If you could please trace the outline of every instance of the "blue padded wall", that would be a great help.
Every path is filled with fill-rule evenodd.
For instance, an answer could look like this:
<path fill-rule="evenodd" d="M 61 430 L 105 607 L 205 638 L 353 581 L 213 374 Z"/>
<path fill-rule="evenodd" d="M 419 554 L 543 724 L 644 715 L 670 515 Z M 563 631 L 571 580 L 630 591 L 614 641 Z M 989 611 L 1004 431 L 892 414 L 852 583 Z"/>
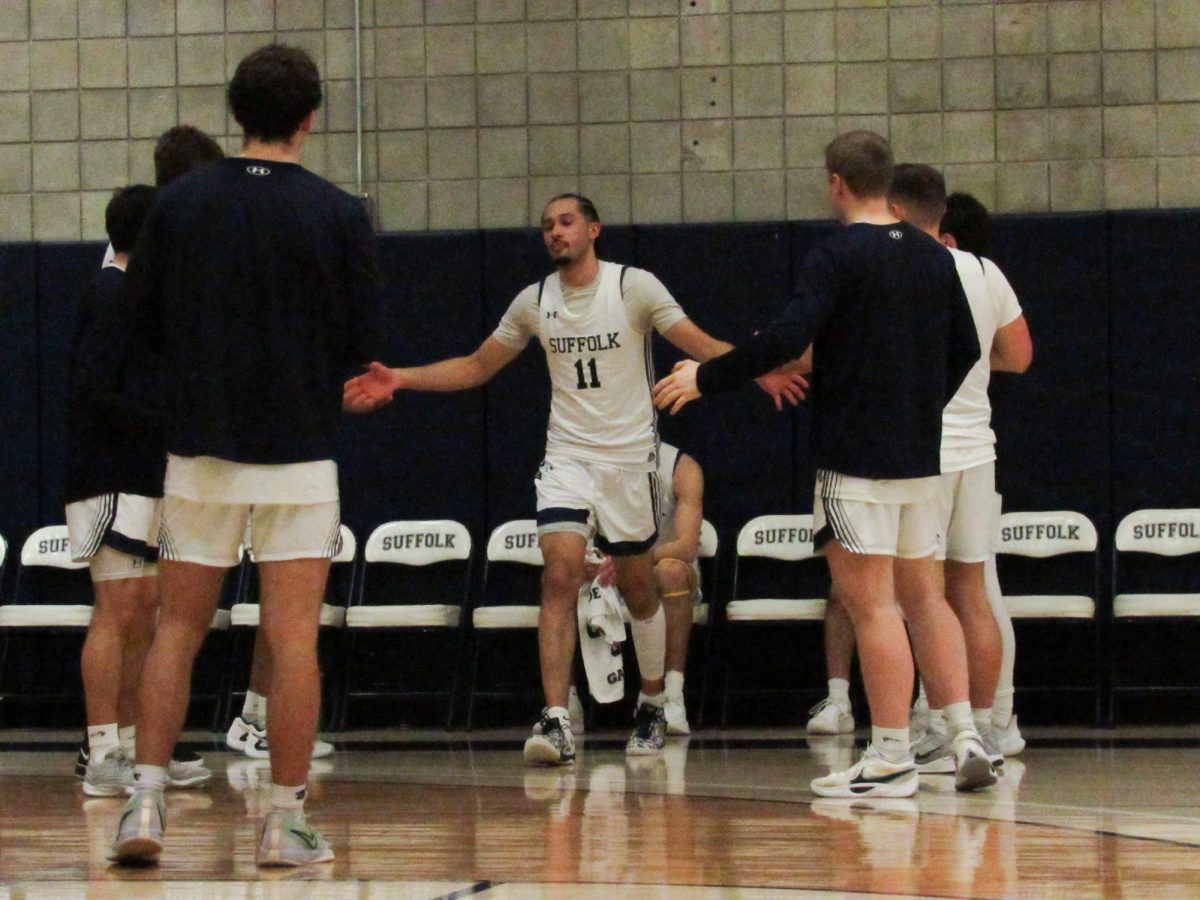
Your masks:
<path fill-rule="evenodd" d="M 1004 510 L 1075 509 L 1090 517 L 1104 535 L 1110 519 L 1110 425 L 1107 220 L 1101 215 L 999 216 L 994 223 L 993 258 L 1006 274 L 1022 305 L 1034 343 L 1034 361 L 1029 371 L 1021 376 L 999 373 L 992 378 L 993 425 L 998 437 L 997 485 L 1004 498 Z"/>
<path fill-rule="evenodd" d="M 104 244 L 82 243 L 74 244 L 39 245 L 37 253 L 38 334 L 39 432 L 38 457 L 42 467 L 39 518 L 41 525 L 64 522 L 63 492 L 70 371 L 73 342 L 79 321 L 80 302 L 83 292 L 100 268 L 104 253 Z"/>
<path fill-rule="evenodd" d="M 737 344 L 765 324 L 785 305 L 790 287 L 790 241 L 787 225 L 777 224 L 647 226 L 637 229 L 637 264 L 658 276 L 698 326 L 713 336 Z M 677 443 L 700 461 L 706 476 L 705 515 L 716 527 L 729 548 L 739 526 L 755 515 L 794 510 L 793 427 L 791 412 L 777 413 L 767 395 L 750 386 L 733 394 L 696 401 L 677 416 L 660 415 L 660 429 L 664 439 Z M 659 376 L 666 375 L 682 354 L 665 341 L 656 338 L 655 361 Z"/>
<path fill-rule="evenodd" d="M 550 384 L 543 351 L 533 340 L 523 353 L 491 381 L 486 389 L 487 431 L 486 445 L 487 495 L 486 519 L 489 529 L 509 519 L 534 517 L 536 509 L 533 476 L 543 456 L 550 401 Z M 522 289 L 552 272 L 539 231 L 525 229 L 484 232 L 484 335 L 490 335 L 514 298 Z M 624 264 L 633 263 L 633 230 L 627 227 L 605 226 L 596 247 L 602 259 Z"/>
<path fill-rule="evenodd" d="M 394 519 L 453 518 L 477 535 L 483 524 L 481 499 L 484 494 L 484 403 L 482 390 L 438 394 L 401 392 L 386 408 L 366 416 L 351 418 L 344 428 L 340 461 L 344 519 L 362 541 L 377 524 Z M 384 235 L 378 239 L 378 258 L 387 312 L 379 350 L 383 363 L 394 366 L 418 365 L 474 352 L 481 337 L 482 241 L 479 232 Z"/>
<path fill-rule="evenodd" d="M 0 345 L 0 473 L 0 532 L 9 544 L 9 570 L 19 556 L 21 539 L 37 527 L 41 468 L 38 452 L 38 316 L 36 292 L 36 247 L 32 244 L 0 245 L 0 271 L 4 272 L 4 286 L 0 294 L 0 328 L 5 338 Z"/>

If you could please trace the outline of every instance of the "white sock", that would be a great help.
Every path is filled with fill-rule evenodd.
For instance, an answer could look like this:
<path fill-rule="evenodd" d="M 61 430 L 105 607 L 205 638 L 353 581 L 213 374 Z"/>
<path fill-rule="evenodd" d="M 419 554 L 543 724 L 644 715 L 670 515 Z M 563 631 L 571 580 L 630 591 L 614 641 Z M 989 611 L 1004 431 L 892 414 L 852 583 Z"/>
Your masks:
<path fill-rule="evenodd" d="M 666 625 L 664 612 L 660 602 L 656 612 L 647 620 L 632 619 L 631 630 L 640 673 L 643 680 L 652 681 L 663 678 L 665 666 Z"/>
<path fill-rule="evenodd" d="M 564 707 L 549 707 L 545 715 L 550 718 L 558 718 L 563 723 L 569 726 L 570 722 L 570 718 L 568 709 Z"/>
<path fill-rule="evenodd" d="M 110 724 L 88 727 L 87 732 L 89 751 L 89 760 L 96 762 L 102 762 L 112 753 L 120 748 L 119 731 L 118 724 L 115 722 Z"/>
<path fill-rule="evenodd" d="M 271 789 L 271 804 L 273 809 L 277 811 L 302 811 L 306 797 L 306 784 L 293 787 L 279 785 L 272 782 Z"/>
<path fill-rule="evenodd" d="M 844 709 L 850 709 L 849 689 L 850 685 L 848 679 L 836 678 L 830 678 L 828 682 L 829 699 Z"/>
<path fill-rule="evenodd" d="M 925 685 L 922 679 L 918 679 L 918 693 L 917 698 L 914 704 L 914 708 L 919 710 L 924 709 L 929 710 L 929 705 Z"/>
<path fill-rule="evenodd" d="M 993 709 L 993 725 L 1000 730 L 1007 727 L 1012 718 L 1013 714 L 1014 688 L 1010 687 L 1006 689 L 1002 688 L 997 690 L 994 697 Z"/>
<path fill-rule="evenodd" d="M 929 728 L 934 731 L 945 734 L 946 727 L 942 709 L 930 709 L 930 721 Z"/>
<path fill-rule="evenodd" d="M 907 727 L 896 729 L 892 729 L 872 726 L 871 745 L 889 762 L 896 764 L 908 761 L 911 757 L 909 729 Z"/>
<path fill-rule="evenodd" d="M 942 712 L 945 722 L 948 737 L 952 740 L 965 731 L 974 731 L 975 726 L 969 701 L 965 700 L 945 705 Z"/>
<path fill-rule="evenodd" d="M 665 693 L 660 693 L 656 695 L 647 695 L 644 691 L 639 691 L 637 706 L 639 707 L 643 704 L 647 704 L 654 707 L 662 708 L 665 701 Z"/>
<path fill-rule="evenodd" d="M 992 727 L 993 712 L 993 708 L 972 708 L 972 716 L 975 728 L 981 735 L 986 731 L 990 731 Z"/>
<path fill-rule="evenodd" d="M 131 725 L 118 728 L 119 744 L 121 749 L 128 760 L 133 761 L 135 756 L 136 746 L 136 725 Z"/>
<path fill-rule="evenodd" d="M 261 721 L 265 721 L 265 702 L 266 698 L 249 689 L 246 692 L 241 717 L 246 724 L 257 724 Z"/>
<path fill-rule="evenodd" d="M 268 698 L 259 694 L 258 706 L 259 704 L 258 718 L 255 726 L 265 733 L 268 727 Z"/>
<path fill-rule="evenodd" d="M 666 695 L 675 699 L 682 700 L 683 696 L 684 674 L 680 671 L 670 670 L 665 673 L 665 687 L 664 692 Z"/>
<path fill-rule="evenodd" d="M 170 781 L 167 768 L 162 766 L 155 766 L 144 764 L 137 764 L 134 768 L 134 776 L 136 788 L 140 790 L 144 789 L 161 791 L 167 787 Z"/>

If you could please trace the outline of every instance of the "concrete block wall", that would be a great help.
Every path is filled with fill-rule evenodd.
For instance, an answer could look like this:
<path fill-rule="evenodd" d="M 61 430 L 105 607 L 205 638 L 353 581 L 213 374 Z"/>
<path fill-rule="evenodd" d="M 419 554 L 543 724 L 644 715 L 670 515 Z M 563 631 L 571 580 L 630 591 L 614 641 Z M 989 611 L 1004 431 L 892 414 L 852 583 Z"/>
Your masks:
<path fill-rule="evenodd" d="M 362 0 L 366 185 L 382 230 L 413 230 L 519 226 L 536 217 L 546 196 L 573 188 L 592 195 L 609 222 L 666 222 L 801 219 L 824 216 L 821 148 L 840 130 L 865 126 L 890 136 L 899 159 L 943 166 L 952 187 L 970 190 L 999 212 L 1200 206 L 1200 0 L 1052 0 L 1048 2 L 890 0 Z M 104 206 L 114 187 L 152 179 L 151 148 L 158 133 L 179 121 L 198 125 L 237 149 L 236 126 L 225 110 L 223 85 L 245 52 L 275 39 L 310 50 L 326 78 L 327 99 L 305 157 L 311 169 L 350 189 L 355 181 L 353 0 L 0 0 L 0 240 L 101 239 Z"/>

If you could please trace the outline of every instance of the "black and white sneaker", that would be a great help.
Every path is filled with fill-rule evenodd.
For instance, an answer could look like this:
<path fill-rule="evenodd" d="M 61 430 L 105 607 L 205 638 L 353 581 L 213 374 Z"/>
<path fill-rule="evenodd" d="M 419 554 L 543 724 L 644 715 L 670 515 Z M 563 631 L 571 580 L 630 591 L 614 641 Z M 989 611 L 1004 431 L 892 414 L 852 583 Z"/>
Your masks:
<path fill-rule="evenodd" d="M 919 777 L 916 766 L 911 758 L 898 763 L 892 763 L 885 759 L 873 745 L 869 745 L 857 764 L 847 770 L 833 773 L 813 780 L 810 785 L 813 792 L 820 797 L 841 798 L 870 797 L 899 798 L 912 797 L 917 793 Z"/>
<path fill-rule="evenodd" d="M 634 728 L 626 746 L 626 754 L 632 756 L 656 755 L 664 749 L 667 724 L 663 708 L 646 703 L 641 703 L 636 711 Z"/>
<path fill-rule="evenodd" d="M 88 764 L 90 760 L 89 749 L 86 739 L 80 746 L 75 763 L 74 770 L 75 776 L 80 779 L 84 779 L 86 776 Z"/>
<path fill-rule="evenodd" d="M 524 744 L 524 760 L 531 765 L 566 765 L 575 762 L 575 746 L 570 724 L 557 717 L 549 717 L 549 709 L 544 707 L 540 720 L 534 727 L 531 735 Z"/>

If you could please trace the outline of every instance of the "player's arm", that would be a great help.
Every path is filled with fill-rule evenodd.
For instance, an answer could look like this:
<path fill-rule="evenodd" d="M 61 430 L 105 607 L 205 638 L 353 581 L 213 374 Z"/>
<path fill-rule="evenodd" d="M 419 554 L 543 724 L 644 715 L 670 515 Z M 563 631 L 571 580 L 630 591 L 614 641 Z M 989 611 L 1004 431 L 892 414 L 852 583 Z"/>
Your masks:
<path fill-rule="evenodd" d="M 702 362 L 730 351 L 734 347 L 730 343 L 714 338 L 709 335 L 689 318 L 682 318 L 661 333 L 664 338 L 691 358 Z"/>
<path fill-rule="evenodd" d="M 446 392 L 471 389 L 482 385 L 519 355 L 520 350 L 511 348 L 490 335 L 474 353 L 418 367 L 390 368 L 378 362 L 372 362 L 365 373 L 350 380 L 344 386 L 343 407 L 350 412 L 368 412 L 390 401 L 396 390 Z"/>
<path fill-rule="evenodd" d="M 792 299 L 775 321 L 729 352 L 700 364 L 690 359 L 677 364 L 671 375 L 661 380 L 654 388 L 654 400 L 659 409 L 669 409 L 673 415 L 688 403 L 702 395 L 733 390 L 778 368 L 800 360 L 809 349 L 814 333 L 832 312 L 839 285 L 839 265 L 834 253 L 823 244 L 814 250 L 804 262 Z"/>
<path fill-rule="evenodd" d="M 1033 347 L 1028 325 L 1023 315 L 996 331 L 990 351 L 990 365 L 992 371 L 1019 373 L 1024 373 L 1030 367 L 1033 357 Z"/>
<path fill-rule="evenodd" d="M 677 500 L 674 520 L 676 539 L 666 543 L 656 544 L 652 551 L 655 564 L 665 559 L 675 559 L 690 564 L 695 561 L 698 554 L 703 516 L 702 508 L 704 483 L 702 470 L 696 461 L 686 454 L 680 454 L 674 470 L 672 485 Z"/>

